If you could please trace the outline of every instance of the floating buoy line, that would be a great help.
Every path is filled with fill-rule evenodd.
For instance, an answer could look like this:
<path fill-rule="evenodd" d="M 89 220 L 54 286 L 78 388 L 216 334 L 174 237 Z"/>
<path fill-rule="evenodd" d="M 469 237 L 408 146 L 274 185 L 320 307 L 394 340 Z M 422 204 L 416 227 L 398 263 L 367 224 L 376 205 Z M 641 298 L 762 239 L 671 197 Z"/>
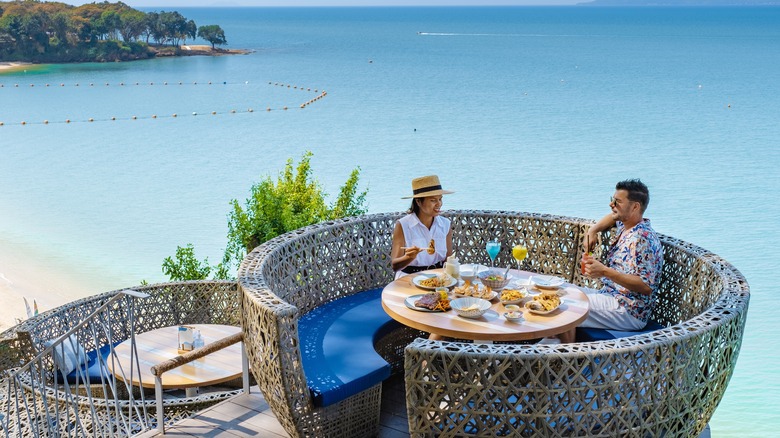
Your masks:
<path fill-rule="evenodd" d="M 61 124 L 107 122 L 112 121 L 150 120 L 157 119 L 173 119 L 188 116 L 213 116 L 229 114 L 246 114 L 258 112 L 285 111 L 292 109 L 303 109 L 327 96 L 327 91 L 277 82 L 267 82 L 271 85 L 291 89 L 317 93 L 316 96 L 302 103 L 298 107 L 292 108 L 287 106 L 277 107 L 268 107 L 258 110 L 251 108 L 241 110 L 235 109 L 224 111 L 195 111 L 185 114 L 174 113 L 168 114 L 135 115 L 120 117 L 115 116 L 99 118 L 90 117 L 86 119 L 74 119 L 54 120 L 9 122 L 0 121 L 0 126 L 23 125 L 38 125 Z M 210 82 L 175 83 L 163 82 L 157 83 L 164 86 L 171 85 L 215 85 L 245 85 L 249 82 L 239 83 L 217 82 Z M 154 82 L 143 83 L 139 82 L 131 83 L 120 82 L 113 85 L 121 86 L 138 86 L 142 85 L 155 86 Z M 96 83 L 88 83 L 87 87 L 94 87 Z M 34 88 L 37 84 L 29 84 L 27 88 Z M 20 84 L 14 84 L 13 88 L 20 88 Z M 51 87 L 52 85 L 47 83 L 42 87 Z M 79 87 L 80 83 L 76 83 L 71 86 Z M 0 83 L 0 88 L 5 88 L 4 84 Z M 111 86 L 112 84 L 106 83 L 102 86 Z M 58 85 L 65 88 L 64 82 Z"/>

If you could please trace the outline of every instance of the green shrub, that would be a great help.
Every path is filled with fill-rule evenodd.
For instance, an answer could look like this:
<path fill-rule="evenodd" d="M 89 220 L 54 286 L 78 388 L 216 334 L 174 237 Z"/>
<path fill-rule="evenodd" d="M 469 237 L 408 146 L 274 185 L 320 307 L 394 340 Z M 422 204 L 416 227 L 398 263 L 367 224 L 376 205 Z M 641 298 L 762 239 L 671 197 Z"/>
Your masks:
<path fill-rule="evenodd" d="M 207 259 L 200 263 L 195 257 L 192 244 L 177 248 L 176 259 L 166 258 L 163 264 L 163 272 L 173 280 L 204 279 L 212 272 L 217 279 L 229 278 L 231 268 L 235 269 L 247 253 L 260 244 L 286 232 L 324 221 L 366 213 L 366 190 L 359 192 L 359 168 L 355 168 L 340 190 L 337 198 L 331 206 L 326 205 L 326 196 L 317 180 L 312 177 L 311 161 L 312 153 L 307 151 L 295 168 L 292 159 L 288 159 L 286 166 L 275 182 L 268 176 L 251 188 L 250 196 L 245 200 L 243 206 L 235 199 L 231 201 L 232 209 L 228 216 L 228 243 L 221 263 L 213 267 L 209 267 Z"/>

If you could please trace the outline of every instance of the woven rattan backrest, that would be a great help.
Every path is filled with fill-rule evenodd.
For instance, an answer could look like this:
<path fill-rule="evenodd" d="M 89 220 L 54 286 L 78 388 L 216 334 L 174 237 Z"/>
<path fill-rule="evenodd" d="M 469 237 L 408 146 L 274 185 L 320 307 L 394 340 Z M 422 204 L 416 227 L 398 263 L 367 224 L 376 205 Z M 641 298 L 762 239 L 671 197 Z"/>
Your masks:
<path fill-rule="evenodd" d="M 189 323 L 207 323 L 233 325 L 240 325 L 240 304 L 237 283 L 233 281 L 190 281 L 140 286 L 132 288 L 137 291 L 148 293 L 150 297 L 134 300 L 134 308 L 136 333 L 141 333 L 163 327 Z M 33 356 L 44 347 L 44 342 L 58 337 L 85 319 L 95 310 L 120 291 L 112 291 L 78 300 L 41 314 L 21 324 L 17 329 L 28 336 L 33 348 L 28 353 Z M 106 313 L 99 324 L 90 324 L 75 334 L 87 352 L 110 342 L 114 343 L 125 340 L 130 336 L 128 318 L 130 298 L 116 302 Z"/>
<path fill-rule="evenodd" d="M 273 239 L 260 247 L 247 257 L 238 273 L 241 281 L 257 287 L 267 287 L 277 296 L 305 313 L 322 304 L 362 291 L 383 286 L 393 280 L 389 257 L 393 227 L 400 214 L 382 214 L 350 218 L 313 225 Z M 250 272 L 263 274 L 260 276 L 246 274 Z"/>

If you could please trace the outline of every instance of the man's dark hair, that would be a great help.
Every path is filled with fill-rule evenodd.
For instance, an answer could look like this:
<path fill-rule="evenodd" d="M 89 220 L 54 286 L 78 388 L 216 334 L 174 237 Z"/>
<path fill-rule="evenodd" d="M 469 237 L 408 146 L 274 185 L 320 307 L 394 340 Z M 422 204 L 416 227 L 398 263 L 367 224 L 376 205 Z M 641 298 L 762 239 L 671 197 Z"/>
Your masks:
<path fill-rule="evenodd" d="M 616 184 L 616 190 L 624 190 L 628 192 L 628 200 L 640 203 L 642 214 L 645 211 L 649 203 L 649 191 L 646 185 L 638 179 L 630 179 L 628 180 L 621 181 Z"/>

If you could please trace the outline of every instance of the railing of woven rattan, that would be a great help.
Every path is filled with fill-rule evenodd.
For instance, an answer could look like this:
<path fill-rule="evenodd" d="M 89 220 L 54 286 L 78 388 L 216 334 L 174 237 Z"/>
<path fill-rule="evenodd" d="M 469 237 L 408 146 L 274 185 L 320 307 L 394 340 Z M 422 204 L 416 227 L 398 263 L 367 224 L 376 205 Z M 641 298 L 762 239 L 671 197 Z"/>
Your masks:
<path fill-rule="evenodd" d="M 95 312 L 115 298 L 121 291 L 110 292 L 79 300 L 41 314 L 3 333 L 2 337 L 14 340 L 7 343 L 9 352 L 0 363 L 10 363 L 14 367 L 3 369 L 2 391 L 0 395 L 3 429 L 7 436 L 40 436 L 38 427 L 52 428 L 47 435 L 80 436 L 72 424 L 77 424 L 96 436 L 129 436 L 154 425 L 155 403 L 153 398 L 145 398 L 138 390 L 124 391 L 112 382 L 88 385 L 55 383 L 55 366 L 50 355 L 37 353 L 46 351 L 45 341 L 56 339 L 73 330 L 80 344 L 88 351 L 104 345 L 115 344 L 128 338 L 132 326 L 137 333 L 167 326 L 189 323 L 240 324 L 239 295 L 236 282 L 222 281 L 194 281 L 141 286 L 133 289 L 150 295 L 146 298 L 111 302 L 104 311 Z M 226 389 L 187 398 L 171 399 L 164 402 L 166 423 L 170 424 L 240 392 L 240 390 Z M 28 412 L 36 412 L 34 417 L 26 416 Z M 46 418 L 59 421 L 37 421 Z M 27 368 L 36 372 L 20 372 Z M 93 319 L 87 318 L 94 312 Z"/>
<path fill-rule="evenodd" d="M 609 341 L 556 345 L 491 345 L 441 342 L 418 339 L 406 348 L 405 373 L 408 418 L 412 436 L 604 436 L 681 437 L 698 436 L 705 427 L 722 397 L 734 369 L 741 344 L 749 301 L 749 287 L 743 276 L 725 260 L 703 249 L 667 236 L 662 236 L 665 253 L 659 303 L 652 317 L 671 326 L 658 331 Z"/>

